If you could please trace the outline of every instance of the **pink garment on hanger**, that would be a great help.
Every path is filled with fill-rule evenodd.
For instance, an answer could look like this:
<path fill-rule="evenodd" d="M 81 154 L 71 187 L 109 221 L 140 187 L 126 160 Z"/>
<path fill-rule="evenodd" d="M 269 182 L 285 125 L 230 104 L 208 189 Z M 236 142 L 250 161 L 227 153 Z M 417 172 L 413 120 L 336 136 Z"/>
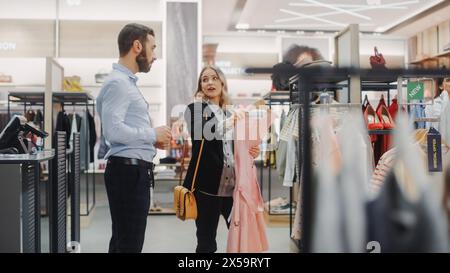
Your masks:
<path fill-rule="evenodd" d="M 235 165 L 236 183 L 233 198 L 233 206 L 229 231 L 228 235 L 227 250 L 228 253 L 254 253 L 263 252 L 268 250 L 268 243 L 264 218 L 264 205 L 263 200 L 257 179 L 256 169 L 253 159 L 249 153 L 249 149 L 259 144 L 263 135 L 266 134 L 271 123 L 273 115 L 265 115 L 265 118 L 258 118 L 250 117 L 247 113 L 246 118 L 237 121 L 235 131 L 236 137 L 234 142 L 235 148 Z"/>

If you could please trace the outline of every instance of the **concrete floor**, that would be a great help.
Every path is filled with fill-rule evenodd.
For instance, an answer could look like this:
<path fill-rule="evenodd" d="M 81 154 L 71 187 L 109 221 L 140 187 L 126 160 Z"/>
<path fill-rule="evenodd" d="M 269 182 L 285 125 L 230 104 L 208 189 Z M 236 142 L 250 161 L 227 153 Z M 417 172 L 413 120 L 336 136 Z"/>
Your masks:
<path fill-rule="evenodd" d="M 191 253 L 195 251 L 196 244 L 195 227 L 194 221 L 189 221 L 183 222 L 179 220 L 173 215 L 149 215 L 148 220 L 145 241 L 143 249 L 143 253 Z M 104 183 L 101 175 L 97 175 L 96 181 L 96 205 L 90 216 L 86 217 L 82 217 L 82 223 L 89 222 L 81 230 L 81 252 L 86 253 L 104 253 L 108 251 L 108 246 L 111 235 L 111 222 L 108 203 Z M 267 232 L 269 243 L 269 252 L 276 252 L 281 253 L 292 252 L 292 244 L 289 235 L 289 225 L 279 227 L 267 226 Z M 159 204 L 164 205 L 169 203 L 172 197 L 170 190 L 173 186 L 169 183 L 156 184 L 154 198 Z M 227 232 L 225 222 L 222 218 L 219 224 L 217 235 L 218 253 L 226 252 Z M 276 173 L 272 173 L 273 180 L 272 187 L 272 199 L 279 196 L 288 197 L 290 192 L 280 184 L 276 179 Z M 43 217 L 42 228 L 43 252 L 48 252 L 48 219 Z M 264 188 L 264 198 L 266 201 L 268 196 L 267 183 L 267 174 Z"/>

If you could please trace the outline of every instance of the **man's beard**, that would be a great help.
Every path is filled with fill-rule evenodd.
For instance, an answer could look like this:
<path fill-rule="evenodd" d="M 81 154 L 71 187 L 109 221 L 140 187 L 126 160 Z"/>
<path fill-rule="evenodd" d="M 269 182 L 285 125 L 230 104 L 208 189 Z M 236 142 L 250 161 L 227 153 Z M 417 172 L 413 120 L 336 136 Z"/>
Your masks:
<path fill-rule="evenodd" d="M 139 71 L 140 72 L 144 73 L 148 73 L 149 72 L 151 68 L 151 64 L 148 59 L 145 51 L 144 50 L 137 56 L 136 57 L 136 61 L 138 65 Z"/>

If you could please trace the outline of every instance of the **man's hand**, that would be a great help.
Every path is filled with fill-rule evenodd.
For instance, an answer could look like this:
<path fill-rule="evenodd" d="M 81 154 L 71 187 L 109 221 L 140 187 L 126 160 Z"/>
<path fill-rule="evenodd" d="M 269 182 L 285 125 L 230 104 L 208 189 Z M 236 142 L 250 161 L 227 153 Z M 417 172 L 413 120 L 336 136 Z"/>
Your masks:
<path fill-rule="evenodd" d="M 155 142 L 154 147 L 155 145 L 155 148 L 162 150 L 166 150 L 170 147 L 170 143 Z"/>
<path fill-rule="evenodd" d="M 171 138 L 171 129 L 167 126 L 163 126 L 155 128 L 156 136 L 156 138 L 155 147 L 159 149 L 164 149 L 169 146 Z"/>
<path fill-rule="evenodd" d="M 260 151 L 259 145 L 258 145 L 251 147 L 249 150 L 250 155 L 254 158 L 255 158 L 259 155 Z"/>

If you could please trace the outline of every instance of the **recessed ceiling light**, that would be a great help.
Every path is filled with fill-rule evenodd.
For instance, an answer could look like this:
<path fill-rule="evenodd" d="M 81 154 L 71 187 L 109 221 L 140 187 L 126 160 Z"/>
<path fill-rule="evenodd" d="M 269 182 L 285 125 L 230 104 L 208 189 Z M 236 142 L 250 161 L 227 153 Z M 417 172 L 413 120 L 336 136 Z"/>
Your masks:
<path fill-rule="evenodd" d="M 240 24 L 236 24 L 235 28 L 238 29 L 242 29 L 240 30 L 245 29 L 249 29 L 249 24 L 243 23 L 238 23 Z"/>
<path fill-rule="evenodd" d="M 375 32 L 382 32 L 383 31 L 383 27 L 379 27 L 375 29 Z"/>
<path fill-rule="evenodd" d="M 306 33 L 303 31 L 296 31 L 296 33 L 300 35 L 304 35 Z"/>
<path fill-rule="evenodd" d="M 377 6 L 381 5 L 381 0 L 366 0 L 367 4 L 373 6 Z"/>
<path fill-rule="evenodd" d="M 259 30 L 256 32 L 261 33 L 265 33 L 267 31 L 263 30 Z"/>
<path fill-rule="evenodd" d="M 324 32 L 322 31 L 317 31 L 316 30 L 315 35 L 324 35 Z"/>
<path fill-rule="evenodd" d="M 67 4 L 70 6 L 79 6 L 81 4 L 81 0 L 66 0 Z"/>

